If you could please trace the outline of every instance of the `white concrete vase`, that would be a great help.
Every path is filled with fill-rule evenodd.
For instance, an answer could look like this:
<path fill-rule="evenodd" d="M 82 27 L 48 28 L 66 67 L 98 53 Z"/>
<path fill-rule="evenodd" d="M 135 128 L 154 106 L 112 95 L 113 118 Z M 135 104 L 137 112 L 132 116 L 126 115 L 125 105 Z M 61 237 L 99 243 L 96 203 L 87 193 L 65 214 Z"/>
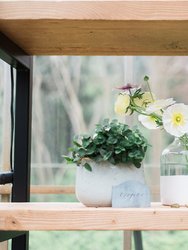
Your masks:
<path fill-rule="evenodd" d="M 76 182 L 76 195 L 78 200 L 86 206 L 91 207 L 111 207 L 112 203 L 111 198 L 112 186 L 118 185 L 126 181 L 132 180 L 139 181 L 144 184 L 145 182 L 143 165 L 141 168 L 137 168 L 133 165 L 124 165 L 126 164 L 113 165 L 108 162 L 95 163 L 93 160 L 89 162 L 92 168 L 92 172 L 89 171 L 82 166 L 77 167 Z"/>
<path fill-rule="evenodd" d="M 161 200 L 162 204 L 167 205 L 179 204 L 180 206 L 184 206 L 188 204 L 188 176 L 186 175 L 175 175 L 173 176 L 161 176 L 160 179 L 160 192 Z"/>

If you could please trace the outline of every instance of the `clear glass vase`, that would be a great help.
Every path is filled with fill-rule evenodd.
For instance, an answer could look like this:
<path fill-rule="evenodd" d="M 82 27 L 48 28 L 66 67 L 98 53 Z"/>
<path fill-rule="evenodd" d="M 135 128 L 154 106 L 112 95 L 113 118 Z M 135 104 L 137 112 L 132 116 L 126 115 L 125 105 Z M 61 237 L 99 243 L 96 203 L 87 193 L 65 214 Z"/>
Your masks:
<path fill-rule="evenodd" d="M 163 151 L 161 157 L 161 167 L 160 186 L 160 190 L 161 200 L 162 204 L 166 205 L 170 205 L 177 204 L 181 206 L 183 206 L 188 205 L 188 151 L 178 138 L 175 138 L 173 142 L 165 149 Z"/>

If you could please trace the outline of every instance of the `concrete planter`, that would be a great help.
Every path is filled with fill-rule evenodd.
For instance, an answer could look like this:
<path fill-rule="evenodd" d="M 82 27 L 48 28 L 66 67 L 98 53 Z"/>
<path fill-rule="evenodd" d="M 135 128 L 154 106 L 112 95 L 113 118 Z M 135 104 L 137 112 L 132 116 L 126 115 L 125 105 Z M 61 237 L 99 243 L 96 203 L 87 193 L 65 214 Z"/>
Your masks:
<path fill-rule="evenodd" d="M 83 166 L 77 167 L 76 186 L 76 196 L 80 202 L 87 206 L 96 207 L 111 207 L 112 203 L 111 199 L 112 191 L 112 186 L 118 185 L 126 181 L 132 180 L 139 181 L 142 183 L 145 183 L 143 167 L 137 168 L 133 165 L 128 165 L 120 164 L 116 166 L 111 164 L 107 162 L 96 163 L 92 161 L 88 161 L 92 168 L 92 172 L 86 170 Z"/>

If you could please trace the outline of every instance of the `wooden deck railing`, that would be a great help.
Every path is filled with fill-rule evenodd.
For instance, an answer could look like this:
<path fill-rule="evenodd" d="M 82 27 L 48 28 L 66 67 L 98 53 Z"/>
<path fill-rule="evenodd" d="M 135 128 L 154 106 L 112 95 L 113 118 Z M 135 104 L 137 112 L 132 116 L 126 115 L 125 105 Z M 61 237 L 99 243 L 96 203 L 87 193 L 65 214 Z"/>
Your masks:
<path fill-rule="evenodd" d="M 74 186 L 66 185 L 31 185 L 31 194 L 74 194 L 75 192 L 75 188 Z M 5 185 L 0 185 L 0 195 L 7 195 L 11 193 L 11 185 L 9 184 Z M 159 194 L 159 187 L 157 186 L 152 186 L 151 188 L 150 186 L 151 192 L 151 194 L 154 196 L 158 196 Z"/>
<path fill-rule="evenodd" d="M 31 194 L 73 194 L 75 193 L 75 189 L 74 186 L 70 186 L 48 185 L 31 185 Z M 9 185 L 3 185 L 5 186 L 0 185 L 0 194 L 2 195 L 6 195 L 11 193 L 11 185 L 7 184 Z"/>

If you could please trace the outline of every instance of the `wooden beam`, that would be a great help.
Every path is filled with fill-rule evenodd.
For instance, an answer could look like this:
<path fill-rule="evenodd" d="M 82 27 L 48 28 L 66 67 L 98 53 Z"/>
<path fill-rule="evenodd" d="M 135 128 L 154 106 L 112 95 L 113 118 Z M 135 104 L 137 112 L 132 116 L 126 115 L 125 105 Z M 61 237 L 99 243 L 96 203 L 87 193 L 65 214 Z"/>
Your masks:
<path fill-rule="evenodd" d="M 49 1 L 45 2 L 41 1 L 12 1 L 0 2 L 0 30 L 16 43 L 29 54 L 36 55 L 120 55 L 188 55 L 188 1 L 169 1 L 165 0 L 161 1 L 133 1 L 120 0 L 114 1 L 96 0 L 98 1 Z"/>
<path fill-rule="evenodd" d="M 0 242 L 0 250 L 8 250 L 8 241 L 3 241 L 5 242 Z"/>
<path fill-rule="evenodd" d="M 30 191 L 31 189 L 31 194 L 74 194 L 75 192 L 75 188 L 74 186 L 62 185 L 31 185 Z M 6 184 L 8 185 L 0 185 L 0 194 L 3 195 L 9 194 L 11 193 L 12 185 L 10 184 Z M 151 194 L 154 195 L 158 195 L 160 194 L 160 190 L 159 186 L 150 186 Z"/>
<path fill-rule="evenodd" d="M 75 189 L 74 186 L 62 186 L 64 185 L 60 186 L 41 185 L 32 185 L 31 188 L 31 193 L 34 194 L 73 194 L 75 193 Z"/>
<path fill-rule="evenodd" d="M 12 185 L 11 184 L 7 184 L 5 185 L 0 185 L 0 195 L 9 195 L 11 193 Z"/>
<path fill-rule="evenodd" d="M 75 189 L 74 186 L 69 186 L 63 185 L 59 186 L 57 185 L 31 185 L 31 194 L 73 194 L 75 193 Z M 9 194 L 11 193 L 12 185 L 8 185 L 10 184 L 6 185 L 0 185 L 0 194 Z"/>
<path fill-rule="evenodd" d="M 123 250 L 131 250 L 132 248 L 132 231 L 123 231 Z"/>
<path fill-rule="evenodd" d="M 152 207 L 148 208 L 102 208 L 86 207 L 79 203 L 0 203 L 0 230 L 8 231 L 10 230 L 17 231 L 40 230 L 118 230 L 188 230 L 188 208 L 185 207 L 177 208 L 164 207 L 157 203 L 152 204 Z"/>

